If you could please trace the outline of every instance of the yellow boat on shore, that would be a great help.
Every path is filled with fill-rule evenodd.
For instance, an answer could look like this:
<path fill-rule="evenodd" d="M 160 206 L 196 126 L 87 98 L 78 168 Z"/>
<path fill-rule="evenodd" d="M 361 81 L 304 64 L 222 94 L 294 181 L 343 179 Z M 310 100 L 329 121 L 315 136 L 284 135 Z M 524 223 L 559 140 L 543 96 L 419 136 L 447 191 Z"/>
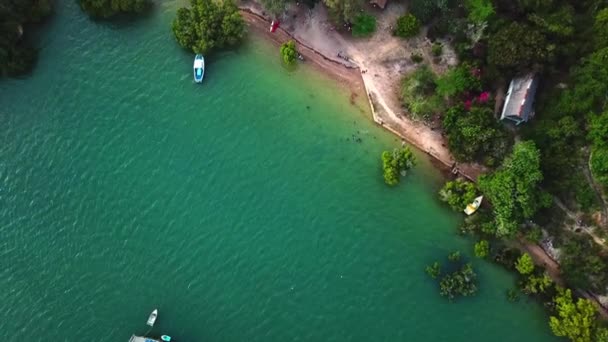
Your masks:
<path fill-rule="evenodd" d="M 475 199 L 472 203 L 468 204 L 464 210 L 464 213 L 470 216 L 471 215 L 477 211 L 480 206 L 483 199 L 483 196 L 480 196 L 476 198 Z"/>

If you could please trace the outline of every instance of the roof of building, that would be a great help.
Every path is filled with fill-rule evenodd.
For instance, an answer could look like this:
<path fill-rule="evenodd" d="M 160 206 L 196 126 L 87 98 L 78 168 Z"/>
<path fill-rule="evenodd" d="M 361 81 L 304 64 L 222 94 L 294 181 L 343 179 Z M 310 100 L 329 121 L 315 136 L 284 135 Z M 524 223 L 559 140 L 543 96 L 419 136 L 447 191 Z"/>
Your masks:
<path fill-rule="evenodd" d="M 504 118 L 513 119 L 519 121 L 527 121 L 533 112 L 533 104 L 537 86 L 537 79 L 534 73 L 531 73 L 526 75 L 512 79 L 509 88 L 503 109 L 501 119 L 506 119 Z"/>
<path fill-rule="evenodd" d="M 382 9 L 384 9 L 387 3 L 387 0 L 370 0 L 371 5 L 372 4 L 375 4 Z"/>

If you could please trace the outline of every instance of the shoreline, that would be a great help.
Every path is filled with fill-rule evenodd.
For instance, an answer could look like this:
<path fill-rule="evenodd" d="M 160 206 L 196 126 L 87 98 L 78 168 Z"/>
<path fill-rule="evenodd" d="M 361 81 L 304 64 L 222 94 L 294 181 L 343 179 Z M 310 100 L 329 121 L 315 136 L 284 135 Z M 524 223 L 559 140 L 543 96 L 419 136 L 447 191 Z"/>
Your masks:
<path fill-rule="evenodd" d="M 420 138 L 419 129 L 414 128 L 401 133 L 397 128 L 385 123 L 376 111 L 377 104 L 373 99 L 378 96 L 369 90 L 359 66 L 352 64 L 348 65 L 338 60 L 330 58 L 304 43 L 280 26 L 273 34 L 269 32 L 270 22 L 263 16 L 246 7 L 239 7 L 240 12 L 249 28 L 255 34 L 271 42 L 278 47 L 283 43 L 289 40 L 294 40 L 297 44 L 298 51 L 305 59 L 305 63 L 347 88 L 351 94 L 351 98 L 365 94 L 372 122 L 394 135 L 402 141 L 406 142 L 430 157 L 429 161 L 447 178 L 453 175 L 452 171 L 456 163 L 452 160 L 447 160 L 434 153 L 434 148 L 425 148 L 423 141 L 424 137 Z M 476 181 L 479 172 L 468 172 L 460 168 L 464 165 L 458 165 L 458 174 L 472 181 Z"/>
<path fill-rule="evenodd" d="M 330 58 L 306 44 L 280 26 L 273 34 L 269 32 L 270 22 L 263 16 L 246 7 L 239 7 L 240 12 L 249 28 L 257 35 L 272 42 L 277 47 L 289 40 L 294 40 L 298 45 L 298 51 L 305 59 L 305 63 L 316 69 L 348 89 L 352 98 L 362 94 L 366 95 L 373 122 L 430 157 L 431 164 L 439 170 L 446 179 L 450 179 L 457 174 L 474 182 L 484 169 L 475 164 L 457 164 L 450 155 L 447 159 L 444 153 L 436 153 L 432 146 L 426 148 L 424 143 L 431 133 L 432 129 L 406 118 L 394 127 L 390 122 L 386 123 L 376 110 L 380 106 L 380 111 L 386 110 L 387 105 L 378 104 L 379 100 L 385 102 L 384 98 L 378 99 L 379 95 L 374 90 L 374 85 L 368 86 L 365 79 L 371 75 L 364 75 L 358 65 L 352 63 L 348 65 L 344 62 Z M 558 284 L 562 282 L 559 265 L 540 245 L 517 241 L 521 250 L 529 253 L 537 265 L 546 265 L 548 273 Z M 592 300 L 603 319 L 608 320 L 608 310 L 594 294 L 578 289 L 577 291 L 586 298 Z"/>

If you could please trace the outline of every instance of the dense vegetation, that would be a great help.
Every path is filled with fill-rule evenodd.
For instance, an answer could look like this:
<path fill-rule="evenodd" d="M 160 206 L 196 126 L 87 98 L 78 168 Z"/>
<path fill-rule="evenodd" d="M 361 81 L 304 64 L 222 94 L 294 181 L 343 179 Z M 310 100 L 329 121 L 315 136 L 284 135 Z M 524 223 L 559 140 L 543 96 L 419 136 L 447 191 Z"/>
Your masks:
<path fill-rule="evenodd" d="M 214 50 L 234 45 L 241 41 L 245 34 L 245 24 L 234 2 L 228 0 L 224 1 L 204 0 L 190 0 L 191 8 L 181 8 L 177 11 L 177 15 L 173 22 L 172 27 L 175 36 L 179 44 L 183 47 L 196 53 L 207 53 Z"/>
<path fill-rule="evenodd" d="M 494 208 L 495 236 L 511 236 L 518 231 L 518 227 L 524 220 L 532 218 L 538 210 L 549 205 L 551 201 L 550 197 L 539 189 L 539 185 L 543 178 L 540 168 L 540 153 L 532 141 L 517 143 L 514 147 L 512 154 L 505 159 L 501 167 L 497 171 L 479 178 L 479 186 L 482 191 L 491 202 Z"/>
<path fill-rule="evenodd" d="M 82 9 L 92 17 L 107 18 L 123 13 L 138 13 L 142 12 L 151 5 L 150 0 L 78 0 Z"/>
<path fill-rule="evenodd" d="M 37 58 L 37 51 L 35 47 L 31 46 L 27 38 L 27 27 L 26 25 L 39 22 L 51 13 L 51 5 L 49 0 L 22 0 L 20 1 L 4 1 L 0 2 L 0 78 L 8 76 L 11 77 L 22 75 L 31 70 Z"/>
<path fill-rule="evenodd" d="M 297 61 L 298 53 L 296 49 L 295 41 L 291 40 L 289 40 L 289 41 L 282 44 L 280 48 L 280 53 L 285 64 L 288 65 L 293 65 Z"/>
<path fill-rule="evenodd" d="M 398 18 L 396 24 L 396 28 L 394 32 L 395 35 L 401 37 L 405 38 L 409 38 L 414 36 L 418 34 L 420 30 L 420 23 L 416 17 L 408 13 Z"/>
<path fill-rule="evenodd" d="M 352 28 L 352 32 L 353 36 L 358 37 L 363 37 L 371 35 L 376 29 L 376 18 L 369 14 L 363 13 L 356 16 L 353 23 Z"/>
<path fill-rule="evenodd" d="M 415 158 L 412 152 L 408 146 L 403 146 L 402 148 L 391 151 L 384 151 L 382 154 L 382 162 L 384 179 L 386 184 L 393 186 L 399 183 L 400 175 L 405 176 L 406 172 L 415 165 Z"/>
<path fill-rule="evenodd" d="M 477 276 L 473 268 L 471 263 L 462 263 L 460 253 L 457 251 L 449 254 L 448 257 L 449 263 L 445 268 L 445 273 L 442 269 L 441 264 L 437 261 L 426 267 L 425 271 L 432 279 L 437 279 L 439 283 L 440 295 L 446 297 L 451 301 L 460 296 L 473 296 L 477 291 Z"/>

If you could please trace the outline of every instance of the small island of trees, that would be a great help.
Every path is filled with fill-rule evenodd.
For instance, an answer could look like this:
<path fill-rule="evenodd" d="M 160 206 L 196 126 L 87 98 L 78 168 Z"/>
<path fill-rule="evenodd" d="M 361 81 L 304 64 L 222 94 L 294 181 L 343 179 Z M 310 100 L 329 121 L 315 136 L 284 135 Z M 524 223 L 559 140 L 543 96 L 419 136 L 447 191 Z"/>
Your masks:
<path fill-rule="evenodd" d="M 392 151 L 385 151 L 382 153 L 383 171 L 384 179 L 386 184 L 392 186 L 398 184 L 400 175 L 405 175 L 407 171 L 415 165 L 415 157 L 408 146 L 403 147 Z"/>
<path fill-rule="evenodd" d="M 245 23 L 234 2 L 228 0 L 224 1 L 202 0 L 190 0 L 190 8 L 181 8 L 177 11 L 177 15 L 173 22 L 172 27 L 175 36 L 179 44 L 183 47 L 195 53 L 207 53 L 213 50 L 220 49 L 235 45 L 243 39 L 245 35 Z"/>
<path fill-rule="evenodd" d="M 122 13 L 140 13 L 142 12 L 151 5 L 150 0 L 79 0 L 79 3 L 84 12 L 95 18 L 109 18 Z"/>
<path fill-rule="evenodd" d="M 26 25 L 39 22 L 51 13 L 51 5 L 49 0 L 24 0 L 20 1 L 2 1 L 0 8 L 0 77 L 15 77 L 26 73 L 31 70 L 37 59 L 37 51 L 35 47 L 31 46 L 27 38 L 27 32 Z"/>

